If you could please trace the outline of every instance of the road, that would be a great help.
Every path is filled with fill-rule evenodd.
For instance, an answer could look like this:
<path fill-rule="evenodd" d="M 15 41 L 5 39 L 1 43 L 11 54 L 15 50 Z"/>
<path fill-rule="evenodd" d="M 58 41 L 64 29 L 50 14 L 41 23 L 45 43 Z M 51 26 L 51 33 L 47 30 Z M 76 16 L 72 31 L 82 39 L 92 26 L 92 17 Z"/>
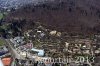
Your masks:
<path fill-rule="evenodd" d="M 9 39 L 0 38 L 1 39 L 2 39 L 7 43 L 4 45 L 8 47 L 8 49 L 12 55 L 13 58 L 22 59 L 22 58 L 17 52 L 11 45 L 12 44 L 9 40 Z"/>

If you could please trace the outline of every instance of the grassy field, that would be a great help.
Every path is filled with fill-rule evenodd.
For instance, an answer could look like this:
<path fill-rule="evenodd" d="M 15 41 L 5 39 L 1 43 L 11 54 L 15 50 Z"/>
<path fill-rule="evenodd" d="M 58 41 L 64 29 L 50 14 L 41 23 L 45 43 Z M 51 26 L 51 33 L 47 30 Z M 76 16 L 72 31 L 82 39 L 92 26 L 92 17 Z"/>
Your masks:
<path fill-rule="evenodd" d="M 0 46 L 3 46 L 5 43 L 5 41 L 1 39 L 0 40 Z"/>
<path fill-rule="evenodd" d="M 0 20 L 3 18 L 3 14 L 1 12 L 0 15 Z"/>

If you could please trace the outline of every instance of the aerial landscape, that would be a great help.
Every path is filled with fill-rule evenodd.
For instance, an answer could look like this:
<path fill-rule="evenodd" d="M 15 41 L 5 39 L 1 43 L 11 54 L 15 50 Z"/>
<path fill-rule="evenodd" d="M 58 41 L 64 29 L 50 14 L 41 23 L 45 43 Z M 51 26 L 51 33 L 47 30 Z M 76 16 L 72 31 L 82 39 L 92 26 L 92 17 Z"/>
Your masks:
<path fill-rule="evenodd" d="M 0 66 L 100 66 L 100 1 L 98 0 L 0 0 Z"/>

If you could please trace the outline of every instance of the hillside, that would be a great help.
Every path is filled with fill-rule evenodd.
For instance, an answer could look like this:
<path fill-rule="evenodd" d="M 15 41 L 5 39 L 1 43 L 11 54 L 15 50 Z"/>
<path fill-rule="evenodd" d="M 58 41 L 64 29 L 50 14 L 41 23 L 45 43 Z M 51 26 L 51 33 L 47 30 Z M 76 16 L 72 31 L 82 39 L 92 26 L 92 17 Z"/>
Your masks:
<path fill-rule="evenodd" d="M 57 29 L 57 30 L 66 32 L 71 33 L 90 33 L 88 34 L 92 33 L 96 33 L 100 32 L 99 26 L 100 22 L 100 7 L 99 0 L 83 0 L 85 1 L 81 0 L 69 0 L 63 1 L 63 0 L 60 2 L 59 0 L 56 2 L 52 2 L 51 4 L 51 2 L 43 4 L 35 5 L 37 6 L 31 5 L 27 5 L 18 9 L 18 10 L 11 12 L 6 18 L 7 22 L 9 19 L 10 23 L 13 19 L 18 20 L 26 19 L 25 20 L 27 21 L 26 25 L 28 26 L 24 28 L 27 28 L 31 26 L 32 27 L 30 24 L 33 22 L 39 22 L 47 26 L 52 29 Z"/>

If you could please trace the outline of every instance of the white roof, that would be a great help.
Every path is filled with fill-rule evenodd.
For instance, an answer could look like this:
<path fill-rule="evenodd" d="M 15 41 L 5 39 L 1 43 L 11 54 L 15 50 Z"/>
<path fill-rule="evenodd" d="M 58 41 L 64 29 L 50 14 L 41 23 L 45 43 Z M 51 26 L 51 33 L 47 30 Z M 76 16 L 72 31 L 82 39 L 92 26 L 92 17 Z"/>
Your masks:
<path fill-rule="evenodd" d="M 41 50 L 33 48 L 30 50 L 38 52 L 38 56 L 44 56 L 44 50 Z"/>

